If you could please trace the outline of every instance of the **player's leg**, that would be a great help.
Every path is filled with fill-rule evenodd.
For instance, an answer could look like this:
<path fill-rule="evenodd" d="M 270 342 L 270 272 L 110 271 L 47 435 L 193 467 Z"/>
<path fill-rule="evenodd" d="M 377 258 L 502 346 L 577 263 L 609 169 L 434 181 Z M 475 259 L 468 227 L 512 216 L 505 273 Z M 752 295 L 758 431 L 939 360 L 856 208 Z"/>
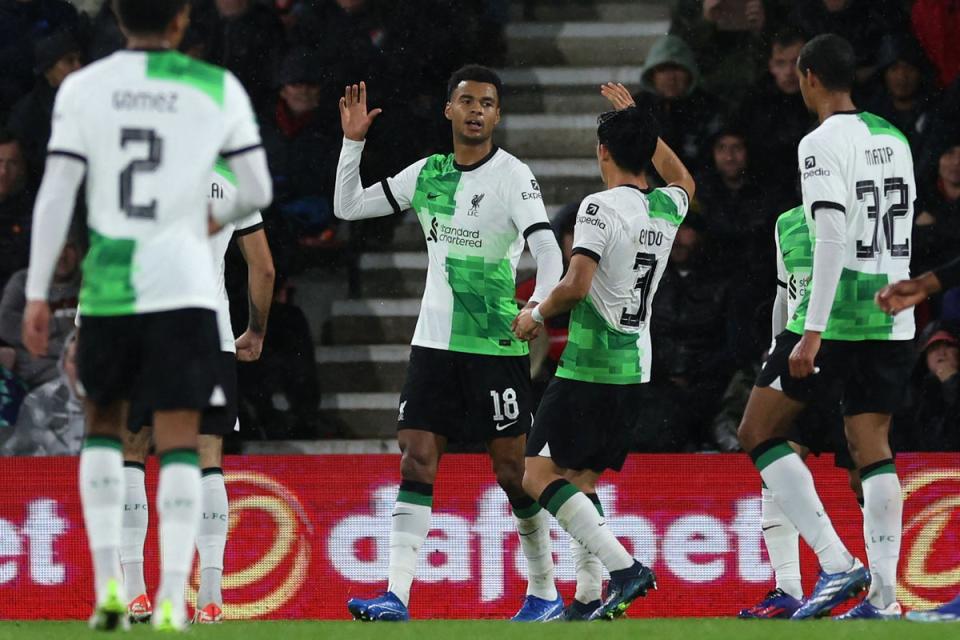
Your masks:
<path fill-rule="evenodd" d="M 593 471 L 599 473 L 608 468 L 619 470 L 625 461 L 627 440 L 632 430 L 640 399 L 640 385 L 604 385 L 554 378 L 543 396 L 528 443 L 523 485 L 525 490 L 556 518 L 561 527 L 603 563 L 611 577 L 603 604 L 593 617 L 612 618 L 621 615 L 634 600 L 656 586 L 654 573 L 632 557 L 605 523 L 594 502 L 565 477 L 569 470 Z"/>
<path fill-rule="evenodd" d="M 224 566 L 224 556 L 229 526 L 229 506 L 223 470 L 223 437 L 239 430 L 238 413 L 237 368 L 236 355 L 231 352 L 220 352 L 219 359 L 220 380 L 225 399 L 225 406 L 206 408 L 201 418 L 198 449 L 201 472 L 202 512 L 197 535 L 197 546 L 200 570 L 200 583 L 198 591 L 194 623 L 219 623 L 223 618 L 222 578 Z"/>
<path fill-rule="evenodd" d="M 148 529 L 149 511 L 145 483 L 145 465 L 152 439 L 152 427 L 144 426 L 144 412 L 131 409 L 123 444 L 125 492 L 120 551 L 120 560 L 123 572 L 124 587 L 128 602 L 128 611 L 131 622 L 147 622 L 152 614 L 152 604 L 148 598 L 144 575 L 144 546 Z M 152 415 L 148 418 L 152 423 Z"/>
<path fill-rule="evenodd" d="M 222 576 L 225 550 L 229 525 L 229 506 L 222 465 L 223 438 L 219 435 L 201 434 L 198 439 L 198 450 L 201 473 L 201 515 L 196 540 L 200 570 L 200 583 L 197 595 L 197 604 L 194 623 L 218 623 L 223 617 Z"/>
<path fill-rule="evenodd" d="M 574 538 L 570 536 L 569 545 L 575 566 L 576 588 L 574 599 L 566 609 L 564 617 L 567 621 L 588 620 L 602 604 L 603 572 L 603 565 L 598 558 Z M 595 486 L 601 475 L 591 470 L 574 471 L 568 470 L 564 477 L 586 495 L 594 504 L 602 518 L 605 514 Z"/>
<path fill-rule="evenodd" d="M 91 628 L 110 630 L 126 625 L 126 597 L 122 589 L 122 570 L 119 562 L 123 509 L 125 496 L 121 437 L 126 415 L 126 403 L 119 400 L 101 406 L 87 400 L 86 405 L 86 437 L 80 457 L 79 470 L 80 493 L 86 533 L 91 552 L 96 596 L 96 610 L 90 621 Z"/>
<path fill-rule="evenodd" d="M 863 495 L 864 537 L 872 580 L 866 600 L 878 610 L 887 611 L 899 618 L 899 609 L 896 599 L 896 575 L 899 558 L 902 526 L 903 496 L 888 441 L 888 436 L 891 416 L 887 414 L 870 413 L 847 417 L 846 428 L 851 454 L 859 472 Z"/>
<path fill-rule="evenodd" d="M 896 600 L 896 578 L 902 532 L 903 497 L 889 442 L 891 415 L 898 410 L 914 363 L 914 353 L 910 341 L 867 342 L 848 344 L 846 348 L 851 374 L 845 401 L 845 432 L 851 456 L 858 470 L 863 493 L 864 534 L 872 580 L 867 597 L 856 607 L 846 614 L 844 618 L 899 618 L 902 610 Z"/>
<path fill-rule="evenodd" d="M 557 592 L 554 580 L 554 567 L 550 529 L 550 515 L 525 492 L 522 485 L 526 437 L 521 435 L 516 437 L 503 437 L 490 440 L 487 444 L 497 482 L 508 497 L 517 529 L 521 548 L 527 563 L 528 583 L 524 605 L 513 619 L 517 621 L 546 621 L 558 618 L 563 612 L 563 603 Z"/>

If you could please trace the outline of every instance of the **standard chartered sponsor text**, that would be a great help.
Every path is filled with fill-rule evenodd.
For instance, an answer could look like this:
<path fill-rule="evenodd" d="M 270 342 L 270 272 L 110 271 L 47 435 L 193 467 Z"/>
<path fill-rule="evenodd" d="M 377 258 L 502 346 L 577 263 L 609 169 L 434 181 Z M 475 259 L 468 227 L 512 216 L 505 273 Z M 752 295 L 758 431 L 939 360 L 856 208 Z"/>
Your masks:
<path fill-rule="evenodd" d="M 439 241 L 455 246 L 475 248 L 481 248 L 483 244 L 479 230 L 466 229 L 443 224 L 439 224 L 437 227 Z"/>

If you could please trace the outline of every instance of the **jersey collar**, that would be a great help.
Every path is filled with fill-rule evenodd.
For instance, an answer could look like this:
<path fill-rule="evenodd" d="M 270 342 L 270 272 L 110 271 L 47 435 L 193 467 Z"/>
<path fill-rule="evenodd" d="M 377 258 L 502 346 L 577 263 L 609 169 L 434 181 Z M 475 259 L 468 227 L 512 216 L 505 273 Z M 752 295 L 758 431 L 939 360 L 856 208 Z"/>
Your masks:
<path fill-rule="evenodd" d="M 493 158 L 499 149 L 498 145 L 493 145 L 491 151 L 483 158 L 474 164 L 468 165 L 461 165 L 454 160 L 454 168 L 459 171 L 464 172 L 472 171 L 479 168 Z"/>
<path fill-rule="evenodd" d="M 632 184 L 622 184 L 617 187 L 625 187 L 634 189 L 642 193 L 647 194 L 653 193 L 654 189 L 653 187 L 649 187 L 645 189 L 639 187 L 639 186 Z"/>

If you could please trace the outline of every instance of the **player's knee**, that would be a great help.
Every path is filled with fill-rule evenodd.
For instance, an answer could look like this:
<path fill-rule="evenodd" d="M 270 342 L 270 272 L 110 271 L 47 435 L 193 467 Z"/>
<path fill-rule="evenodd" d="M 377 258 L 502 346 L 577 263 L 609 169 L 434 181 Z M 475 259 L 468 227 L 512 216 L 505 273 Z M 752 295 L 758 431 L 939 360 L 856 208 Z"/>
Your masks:
<path fill-rule="evenodd" d="M 509 463 L 501 463 L 495 465 L 494 470 L 496 478 L 498 484 L 508 495 L 512 495 L 526 492 L 523 485 L 524 469 L 522 463 L 518 464 L 511 462 Z"/>
<path fill-rule="evenodd" d="M 437 468 L 437 461 L 433 455 L 426 451 L 420 450 L 416 447 L 410 446 L 405 449 L 401 458 L 401 475 L 403 479 L 432 484 L 435 479 Z"/>

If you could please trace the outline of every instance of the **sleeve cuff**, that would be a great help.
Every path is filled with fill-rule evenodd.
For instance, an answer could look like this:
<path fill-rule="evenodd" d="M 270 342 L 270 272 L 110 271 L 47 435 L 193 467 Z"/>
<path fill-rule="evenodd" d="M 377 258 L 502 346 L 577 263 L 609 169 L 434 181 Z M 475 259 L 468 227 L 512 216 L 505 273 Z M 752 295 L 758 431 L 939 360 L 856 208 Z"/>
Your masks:
<path fill-rule="evenodd" d="M 240 237 L 245 236 L 256 232 L 264 228 L 265 224 L 263 221 L 258 223 L 235 231 L 235 236 Z"/>
<path fill-rule="evenodd" d="M 544 230 L 552 232 L 552 226 L 547 222 L 539 222 L 533 224 L 526 228 L 523 232 L 523 236 L 525 240 L 532 234 L 537 231 Z"/>
<path fill-rule="evenodd" d="M 594 260 L 595 262 L 599 263 L 601 259 L 601 256 L 595 252 L 589 249 L 582 247 L 575 247 L 572 251 L 572 255 L 583 255 Z"/>

